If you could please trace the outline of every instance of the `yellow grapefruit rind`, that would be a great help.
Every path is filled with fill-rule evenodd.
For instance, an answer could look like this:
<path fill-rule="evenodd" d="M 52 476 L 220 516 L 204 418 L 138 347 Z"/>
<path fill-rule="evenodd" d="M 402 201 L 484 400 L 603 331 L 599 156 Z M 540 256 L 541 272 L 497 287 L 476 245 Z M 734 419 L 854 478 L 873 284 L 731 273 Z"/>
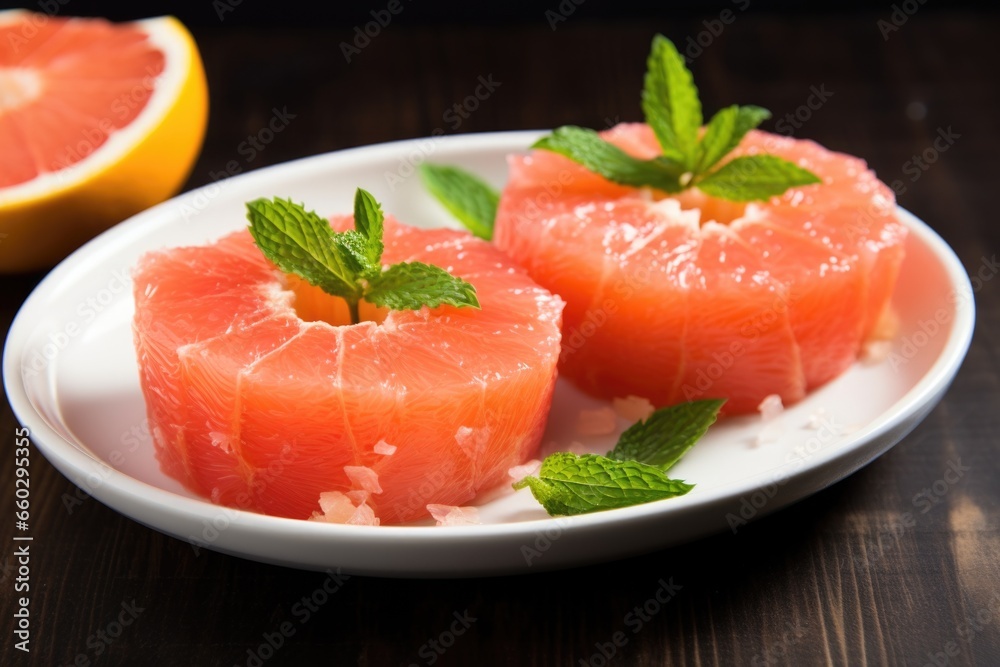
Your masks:
<path fill-rule="evenodd" d="M 195 42 L 185 27 L 174 17 L 161 17 L 137 22 L 153 44 L 166 54 L 166 65 L 156 84 L 170 71 L 185 72 L 176 93 L 156 87 L 143 111 L 119 134 L 134 133 L 133 141 L 108 143 L 74 166 L 78 176 L 59 180 L 58 185 L 44 193 L 18 198 L 0 197 L 0 273 L 22 272 L 51 266 L 101 231 L 175 194 L 186 180 L 200 151 L 207 121 L 208 95 L 204 68 Z M 168 105 L 156 105 L 157 96 L 171 94 L 175 96 Z"/>

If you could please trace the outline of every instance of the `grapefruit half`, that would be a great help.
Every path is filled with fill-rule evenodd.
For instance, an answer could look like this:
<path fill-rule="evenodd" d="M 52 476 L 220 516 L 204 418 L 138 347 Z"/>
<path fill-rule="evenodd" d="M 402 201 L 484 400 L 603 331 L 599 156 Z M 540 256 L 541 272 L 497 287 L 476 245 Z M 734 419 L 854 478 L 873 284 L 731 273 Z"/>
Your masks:
<path fill-rule="evenodd" d="M 183 25 L 171 16 L 115 25 L 102 19 L 61 18 L 18 10 L 0 12 L 0 192 L 0 272 L 22 271 L 51 265 L 105 228 L 173 195 L 185 181 L 201 147 L 207 116 L 207 91 L 203 68 L 195 43 Z"/>

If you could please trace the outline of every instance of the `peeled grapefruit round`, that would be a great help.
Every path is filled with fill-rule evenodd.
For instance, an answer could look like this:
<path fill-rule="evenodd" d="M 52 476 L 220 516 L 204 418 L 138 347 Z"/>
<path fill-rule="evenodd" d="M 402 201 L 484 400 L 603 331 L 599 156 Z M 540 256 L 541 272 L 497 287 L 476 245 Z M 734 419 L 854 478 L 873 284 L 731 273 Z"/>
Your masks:
<path fill-rule="evenodd" d="M 100 19 L 63 18 L 17 10 L 0 12 L 0 231 L 0 273 L 48 267 L 102 230 L 174 194 L 183 184 L 200 150 L 207 118 L 207 94 L 204 71 L 193 38 L 176 19 L 166 17 L 116 25 Z"/>
<path fill-rule="evenodd" d="M 164 471 L 217 503 L 285 517 L 310 518 L 314 513 L 346 523 L 397 523 L 428 516 L 428 504 L 458 506 L 506 480 L 508 469 L 537 453 L 548 414 L 559 352 L 562 301 L 537 285 L 495 247 L 462 231 L 416 229 L 386 218 L 384 262 L 420 261 L 440 266 L 475 285 L 482 309 L 442 307 L 417 311 L 381 312 L 362 303 L 362 322 L 351 325 L 346 303 L 279 271 L 259 252 L 248 232 L 238 232 L 208 246 L 180 248 L 146 255 L 133 273 L 136 304 L 134 331 L 142 385 L 158 458 Z M 350 217 L 333 219 L 337 230 L 353 228 Z"/>
<path fill-rule="evenodd" d="M 725 397 L 727 413 L 752 412 L 766 395 L 778 394 L 787 405 L 843 372 L 856 358 L 863 341 L 882 332 L 902 256 L 906 230 L 896 217 L 893 193 L 857 158 L 829 151 L 815 143 L 752 130 L 729 158 L 756 153 L 775 154 L 816 173 L 824 183 L 792 189 L 766 202 L 740 204 L 711 198 L 695 189 L 673 196 L 614 184 L 559 155 L 543 151 L 509 157 L 510 176 L 498 209 L 494 241 L 545 287 L 566 300 L 561 373 L 589 393 L 604 398 L 643 396 L 659 407 L 701 397 Z M 661 153 L 654 134 L 646 124 L 622 124 L 603 133 L 604 138 L 636 157 L 650 159 Z"/>

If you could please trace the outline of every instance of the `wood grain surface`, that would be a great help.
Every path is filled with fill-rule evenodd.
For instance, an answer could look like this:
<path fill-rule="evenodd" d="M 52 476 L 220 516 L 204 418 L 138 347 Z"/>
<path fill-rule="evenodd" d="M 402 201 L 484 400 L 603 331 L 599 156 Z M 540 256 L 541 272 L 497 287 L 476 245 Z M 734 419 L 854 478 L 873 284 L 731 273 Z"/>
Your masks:
<path fill-rule="evenodd" d="M 878 23 L 892 14 L 889 2 L 881 14 L 792 18 L 737 11 L 692 63 L 706 109 L 751 102 L 800 117 L 793 133 L 866 158 L 885 182 L 900 181 L 900 203 L 928 222 L 952 245 L 970 273 L 985 277 L 977 294 L 978 325 L 968 358 L 946 398 L 909 437 L 862 471 L 798 504 L 740 529 L 681 547 L 592 567 L 519 577 L 437 581 L 360 578 L 325 583 L 337 592 L 320 595 L 327 575 L 269 566 L 203 550 L 148 529 L 89 499 L 67 508 L 76 488 L 35 452 L 31 461 L 31 654 L 14 650 L 14 523 L 9 514 L 0 521 L 1 664 L 6 665 L 715 665 L 1000 665 L 1000 279 L 996 278 L 1000 228 L 994 204 L 1000 181 L 997 111 L 1000 107 L 997 16 L 920 10 L 886 38 Z M 683 47 L 708 28 L 702 21 L 592 22 L 571 15 L 552 30 L 539 8 L 537 23 L 502 26 L 388 26 L 348 63 L 339 46 L 353 30 L 204 27 L 195 33 L 208 70 L 212 107 L 207 143 L 187 187 L 208 183 L 234 160 L 242 172 L 324 151 L 431 134 L 538 128 L 570 123 L 600 128 L 614 120 L 640 120 L 638 93 L 650 37 L 661 30 Z M 8 514 L 13 503 L 15 420 L 4 400 L 0 418 L 0 504 Z M 1 278 L 0 317 L 5 329 L 41 274 Z M 289 115 L 288 126 L 252 157 L 244 142 L 266 125 L 276 108 Z M 480 76 L 500 83 L 465 119 L 447 112 L 475 92 Z M 912 159 L 933 149 L 936 136 L 950 132 L 954 141 L 919 168 Z M 653 603 L 662 581 L 679 587 L 668 603 Z"/>

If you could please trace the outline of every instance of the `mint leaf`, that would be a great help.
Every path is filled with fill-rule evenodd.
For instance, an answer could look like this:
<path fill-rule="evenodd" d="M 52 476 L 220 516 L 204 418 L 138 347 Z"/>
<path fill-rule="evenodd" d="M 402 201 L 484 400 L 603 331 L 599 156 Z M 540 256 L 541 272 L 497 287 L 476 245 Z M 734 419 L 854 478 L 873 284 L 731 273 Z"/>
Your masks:
<path fill-rule="evenodd" d="M 695 180 L 694 184 L 705 193 L 715 197 L 732 201 L 742 201 L 765 200 L 773 196 L 782 194 L 790 188 L 818 183 L 822 182 L 815 174 L 777 156 L 763 154 L 734 158 L 717 170 Z"/>
<path fill-rule="evenodd" d="M 717 112 L 711 119 L 699 144 L 695 172 L 700 174 L 708 170 L 739 145 L 745 134 L 772 116 L 768 110 L 757 106 L 744 106 L 732 105 Z"/>
<path fill-rule="evenodd" d="M 684 165 L 686 172 L 694 169 L 698 133 L 703 122 L 701 105 L 692 75 L 673 43 L 662 35 L 656 35 L 653 40 L 651 52 L 647 60 L 647 69 L 642 96 L 642 108 L 648 123 L 652 128 L 667 158 Z"/>
<path fill-rule="evenodd" d="M 430 193 L 454 216 L 477 237 L 491 241 L 499 200 L 499 193 L 483 181 L 468 172 L 456 167 L 424 163 L 419 168 L 422 181 Z"/>
<path fill-rule="evenodd" d="M 381 267 L 371 265 L 368 255 L 368 240 L 359 232 L 355 230 L 348 230 L 344 232 L 334 234 L 333 243 L 339 252 L 339 256 L 344 266 L 355 276 L 364 274 L 372 271 L 379 272 Z"/>
<path fill-rule="evenodd" d="M 666 158 L 660 158 L 642 161 L 632 157 L 617 147 L 603 140 L 596 131 L 574 126 L 563 126 L 536 142 L 532 147 L 551 151 L 565 156 L 613 182 L 636 187 L 654 187 L 669 193 L 679 192 L 683 189 L 679 179 L 683 169 Z"/>
<path fill-rule="evenodd" d="M 381 271 L 381 258 L 383 250 L 384 215 L 380 205 L 370 193 L 358 187 L 356 192 L 354 204 L 354 221 L 356 230 L 364 240 L 363 246 L 359 249 L 364 260 L 365 274 L 373 275 Z"/>
<path fill-rule="evenodd" d="M 453 276 L 440 267 L 418 262 L 396 263 L 368 281 L 365 299 L 376 306 L 384 306 L 394 310 L 419 309 L 425 305 L 433 308 L 444 304 L 459 307 L 480 307 L 475 288 L 463 279 Z"/>
<path fill-rule="evenodd" d="M 654 412 L 645 420 L 637 422 L 622 433 L 615 448 L 608 453 L 608 457 L 617 460 L 633 460 L 657 467 L 665 471 L 669 470 L 706 432 L 716 420 L 725 398 L 691 401 L 659 409 Z"/>
<path fill-rule="evenodd" d="M 330 294 L 348 299 L 357 299 L 360 289 L 355 280 L 352 258 L 345 258 L 344 250 L 334 242 L 335 235 L 328 221 L 290 200 L 276 198 L 272 200 L 260 199 L 246 203 L 251 234 L 264 255 L 284 272 L 296 274 Z"/>
<path fill-rule="evenodd" d="M 682 481 L 670 479 L 658 468 L 634 461 L 618 461 L 592 454 L 579 456 L 571 453 L 559 452 L 546 457 L 537 476 L 528 476 L 513 485 L 517 489 L 527 486 L 550 515 L 574 515 L 635 505 L 685 494 L 694 487 Z"/>
<path fill-rule="evenodd" d="M 716 112 L 709 122 L 698 146 L 697 152 L 698 156 L 693 171 L 702 172 L 727 154 L 732 148 L 728 148 L 731 140 L 735 133 L 736 119 L 739 113 L 739 105 L 732 105 Z"/>

